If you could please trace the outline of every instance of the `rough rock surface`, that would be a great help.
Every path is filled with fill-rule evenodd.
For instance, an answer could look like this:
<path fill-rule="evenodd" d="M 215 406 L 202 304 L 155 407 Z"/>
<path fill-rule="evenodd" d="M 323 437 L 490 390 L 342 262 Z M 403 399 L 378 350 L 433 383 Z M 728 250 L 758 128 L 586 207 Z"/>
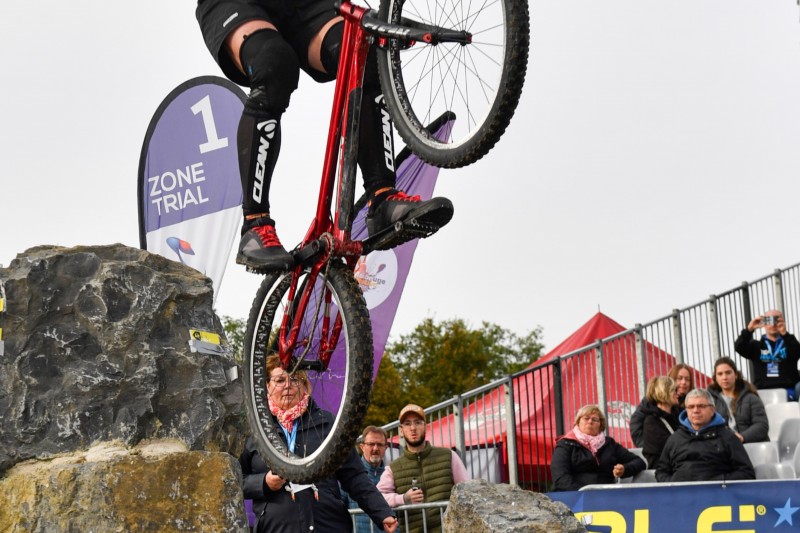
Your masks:
<path fill-rule="evenodd" d="M 48 246 L 36 247 L 18 255 L 7 268 L 0 269 L 0 279 L 5 285 L 7 309 L 0 319 L 5 348 L 0 360 L 0 474 L 15 464 L 30 458 L 45 459 L 59 454 L 88 449 L 93 443 L 116 440 L 130 447 L 145 439 L 173 438 L 185 443 L 189 450 L 238 451 L 245 434 L 241 382 L 227 383 L 226 370 L 234 366 L 233 355 L 208 355 L 190 352 L 189 329 L 222 333 L 222 325 L 212 310 L 212 282 L 193 269 L 145 251 L 118 245 L 65 248 Z"/>
<path fill-rule="evenodd" d="M 493 484 L 481 479 L 460 483 L 453 489 L 443 523 L 443 532 L 448 533 L 531 533 L 535 532 L 548 533 L 564 532 L 573 533 L 586 532 L 585 527 L 580 524 L 567 506 L 559 502 L 555 502 L 543 494 L 528 491 L 506 484 Z"/>
<path fill-rule="evenodd" d="M 187 451 L 184 444 L 157 442 L 131 450 L 119 445 L 103 445 L 94 447 L 87 452 L 73 454 L 48 461 L 33 460 L 14 466 L 0 482 L 0 531 L 46 533 L 62 531 L 87 533 L 145 531 L 172 532 L 204 531 L 225 532 L 248 532 L 239 480 L 240 472 L 237 460 L 227 453 Z"/>

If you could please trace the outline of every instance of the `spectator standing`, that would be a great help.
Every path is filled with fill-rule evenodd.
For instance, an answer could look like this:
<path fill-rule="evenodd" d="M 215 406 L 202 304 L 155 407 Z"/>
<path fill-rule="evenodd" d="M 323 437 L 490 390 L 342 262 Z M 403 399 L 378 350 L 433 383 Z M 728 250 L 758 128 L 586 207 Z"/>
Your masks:
<path fill-rule="evenodd" d="M 579 410 L 575 418 L 574 427 L 565 435 L 558 440 L 551 462 L 551 470 L 555 491 L 575 491 L 586 485 L 612 483 L 617 478 L 633 476 L 645 469 L 646 465 L 642 459 L 619 444 L 612 438 L 603 433 L 606 427 L 606 418 L 597 405 L 586 405 Z"/>
<path fill-rule="evenodd" d="M 743 357 L 751 361 L 753 370 L 752 381 L 755 386 L 760 389 L 773 388 L 786 388 L 790 399 L 797 400 L 800 395 L 800 373 L 798 373 L 798 361 L 800 361 L 800 344 L 794 335 L 787 333 L 785 321 L 782 313 L 777 310 L 771 310 L 758 317 L 754 318 L 740 334 L 734 343 L 735 351 Z M 759 328 L 764 328 L 764 333 L 758 341 L 753 338 L 753 332 Z"/>
<path fill-rule="evenodd" d="M 651 379 L 648 383 L 646 399 L 650 402 L 643 410 L 645 416 L 643 427 L 644 442 L 642 451 L 649 467 L 654 468 L 669 437 L 679 426 L 678 416 L 679 412 L 677 405 L 678 400 L 675 382 L 668 376 L 660 376 Z"/>
<path fill-rule="evenodd" d="M 704 389 L 694 389 L 686 396 L 686 409 L 679 415 L 680 427 L 669 438 L 656 465 L 656 479 L 661 482 L 733 480 L 755 479 L 754 469 L 743 445 L 716 410 L 713 398 L 709 392 Z"/>
<path fill-rule="evenodd" d="M 728 357 L 721 357 L 715 362 L 713 379 L 708 389 L 714 398 L 716 411 L 724 418 L 741 442 L 755 442 L 768 441 L 769 423 L 765 407 L 754 386 L 743 378 L 734 361 Z"/>
<path fill-rule="evenodd" d="M 406 443 L 402 454 L 385 469 L 378 484 L 378 488 L 390 506 L 395 507 L 405 504 L 416 504 L 449 500 L 453 486 L 470 478 L 458 454 L 447 448 L 435 447 L 426 441 L 426 427 L 424 410 L 418 405 L 408 404 L 399 413 L 400 433 Z M 421 511 L 408 511 L 407 516 L 401 515 L 400 531 L 414 533 L 423 531 L 423 517 Z M 441 519 L 439 509 L 429 509 L 424 512 L 428 533 L 441 532 Z"/>
<path fill-rule="evenodd" d="M 385 468 L 384 461 L 384 454 L 386 450 L 388 438 L 385 430 L 376 426 L 370 425 L 363 430 L 359 445 L 361 452 L 361 462 L 371 482 L 376 486 Z M 379 528 L 370 522 L 369 517 L 365 514 L 358 514 L 355 518 L 355 524 L 354 533 L 369 533 L 377 531 L 383 531 L 383 528 Z M 359 504 L 354 500 L 343 489 L 342 496 L 350 509 L 359 508 Z"/>
<path fill-rule="evenodd" d="M 692 370 L 688 365 L 680 363 L 673 366 L 667 374 L 675 383 L 678 396 L 678 412 L 683 408 L 683 404 L 686 394 L 695 387 Z M 646 394 L 631 416 L 629 422 L 629 428 L 632 440 L 635 446 L 640 448 L 644 448 L 644 430 L 645 408 L 649 411 L 657 407 L 647 400 Z"/>
<path fill-rule="evenodd" d="M 312 531 L 319 533 L 339 533 L 352 531 L 352 522 L 340 492 L 340 484 L 359 504 L 376 524 L 380 524 L 389 533 L 394 533 L 398 523 L 392 511 L 368 477 L 355 450 L 351 451 L 344 463 L 333 476 L 310 485 L 298 485 L 273 473 L 269 466 L 257 452 L 252 438 L 248 438 L 239 460 L 242 468 L 244 498 L 252 499 L 256 520 L 255 533 L 298 533 Z M 303 371 L 297 371 L 290 376 L 281 367 L 278 355 L 267 358 L 267 392 L 271 413 L 282 429 L 289 449 L 305 449 L 311 453 L 319 447 L 321 437 L 329 431 L 333 416 L 319 408 L 311 397 L 308 379 Z"/>

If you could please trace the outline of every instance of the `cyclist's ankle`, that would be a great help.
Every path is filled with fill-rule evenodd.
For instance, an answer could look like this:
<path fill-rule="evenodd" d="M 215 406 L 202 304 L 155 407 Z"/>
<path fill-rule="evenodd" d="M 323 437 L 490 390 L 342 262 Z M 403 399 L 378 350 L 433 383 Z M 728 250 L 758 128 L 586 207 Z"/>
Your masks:
<path fill-rule="evenodd" d="M 264 212 L 260 213 L 256 213 L 245 215 L 242 226 L 242 235 L 248 230 L 253 227 L 264 225 L 274 225 L 274 220 L 271 219 L 269 212 Z"/>

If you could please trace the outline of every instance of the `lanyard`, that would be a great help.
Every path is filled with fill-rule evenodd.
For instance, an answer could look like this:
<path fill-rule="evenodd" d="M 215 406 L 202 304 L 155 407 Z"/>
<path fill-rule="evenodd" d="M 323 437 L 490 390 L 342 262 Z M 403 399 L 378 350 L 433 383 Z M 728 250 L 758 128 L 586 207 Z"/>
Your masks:
<path fill-rule="evenodd" d="M 297 428 L 299 424 L 295 421 L 293 425 L 291 433 L 288 432 L 283 426 L 279 424 L 283 432 L 286 437 L 288 447 L 290 452 L 294 453 L 296 441 L 297 433 Z"/>
<path fill-rule="evenodd" d="M 766 345 L 769 350 L 771 358 L 774 362 L 780 359 L 785 359 L 784 339 L 780 336 L 773 346 L 768 339 L 764 336 L 764 341 Z"/>

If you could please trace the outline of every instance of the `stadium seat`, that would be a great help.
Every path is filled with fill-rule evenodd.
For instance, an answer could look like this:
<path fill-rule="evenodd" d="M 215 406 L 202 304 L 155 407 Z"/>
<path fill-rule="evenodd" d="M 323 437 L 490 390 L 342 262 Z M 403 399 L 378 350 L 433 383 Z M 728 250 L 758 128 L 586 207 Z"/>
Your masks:
<path fill-rule="evenodd" d="M 788 402 L 788 395 L 786 389 L 778 388 L 776 389 L 759 389 L 758 394 L 762 401 L 765 405 L 770 404 L 777 403 L 781 403 Z"/>
<path fill-rule="evenodd" d="M 792 465 L 785 463 L 766 463 L 755 466 L 756 479 L 760 480 L 777 479 L 795 479 L 796 475 Z"/>
<path fill-rule="evenodd" d="M 645 463 L 647 466 L 647 459 L 644 457 L 642 448 L 629 448 L 628 450 L 636 455 L 642 459 Z"/>
<path fill-rule="evenodd" d="M 800 442 L 800 418 L 792 418 L 783 421 L 778 438 L 779 461 L 787 461 L 793 458 L 795 450 Z"/>
<path fill-rule="evenodd" d="M 633 482 L 636 483 L 656 483 L 657 481 L 655 475 L 655 469 L 648 469 L 642 471 L 635 476 L 634 475 Z"/>
<path fill-rule="evenodd" d="M 745 450 L 747 451 L 750 460 L 754 467 L 760 464 L 771 463 L 775 463 L 779 462 L 778 444 L 774 441 L 770 441 L 768 442 L 762 442 L 744 443 Z"/>
<path fill-rule="evenodd" d="M 766 412 L 769 423 L 769 438 L 773 441 L 777 441 L 780 433 L 781 426 L 784 420 L 791 418 L 800 418 L 800 403 L 796 402 L 785 402 L 783 403 L 769 404 L 765 405 Z"/>
<path fill-rule="evenodd" d="M 794 456 L 793 459 L 793 464 L 795 471 L 797 477 L 800 478 L 800 446 L 797 446 L 795 450 Z"/>

